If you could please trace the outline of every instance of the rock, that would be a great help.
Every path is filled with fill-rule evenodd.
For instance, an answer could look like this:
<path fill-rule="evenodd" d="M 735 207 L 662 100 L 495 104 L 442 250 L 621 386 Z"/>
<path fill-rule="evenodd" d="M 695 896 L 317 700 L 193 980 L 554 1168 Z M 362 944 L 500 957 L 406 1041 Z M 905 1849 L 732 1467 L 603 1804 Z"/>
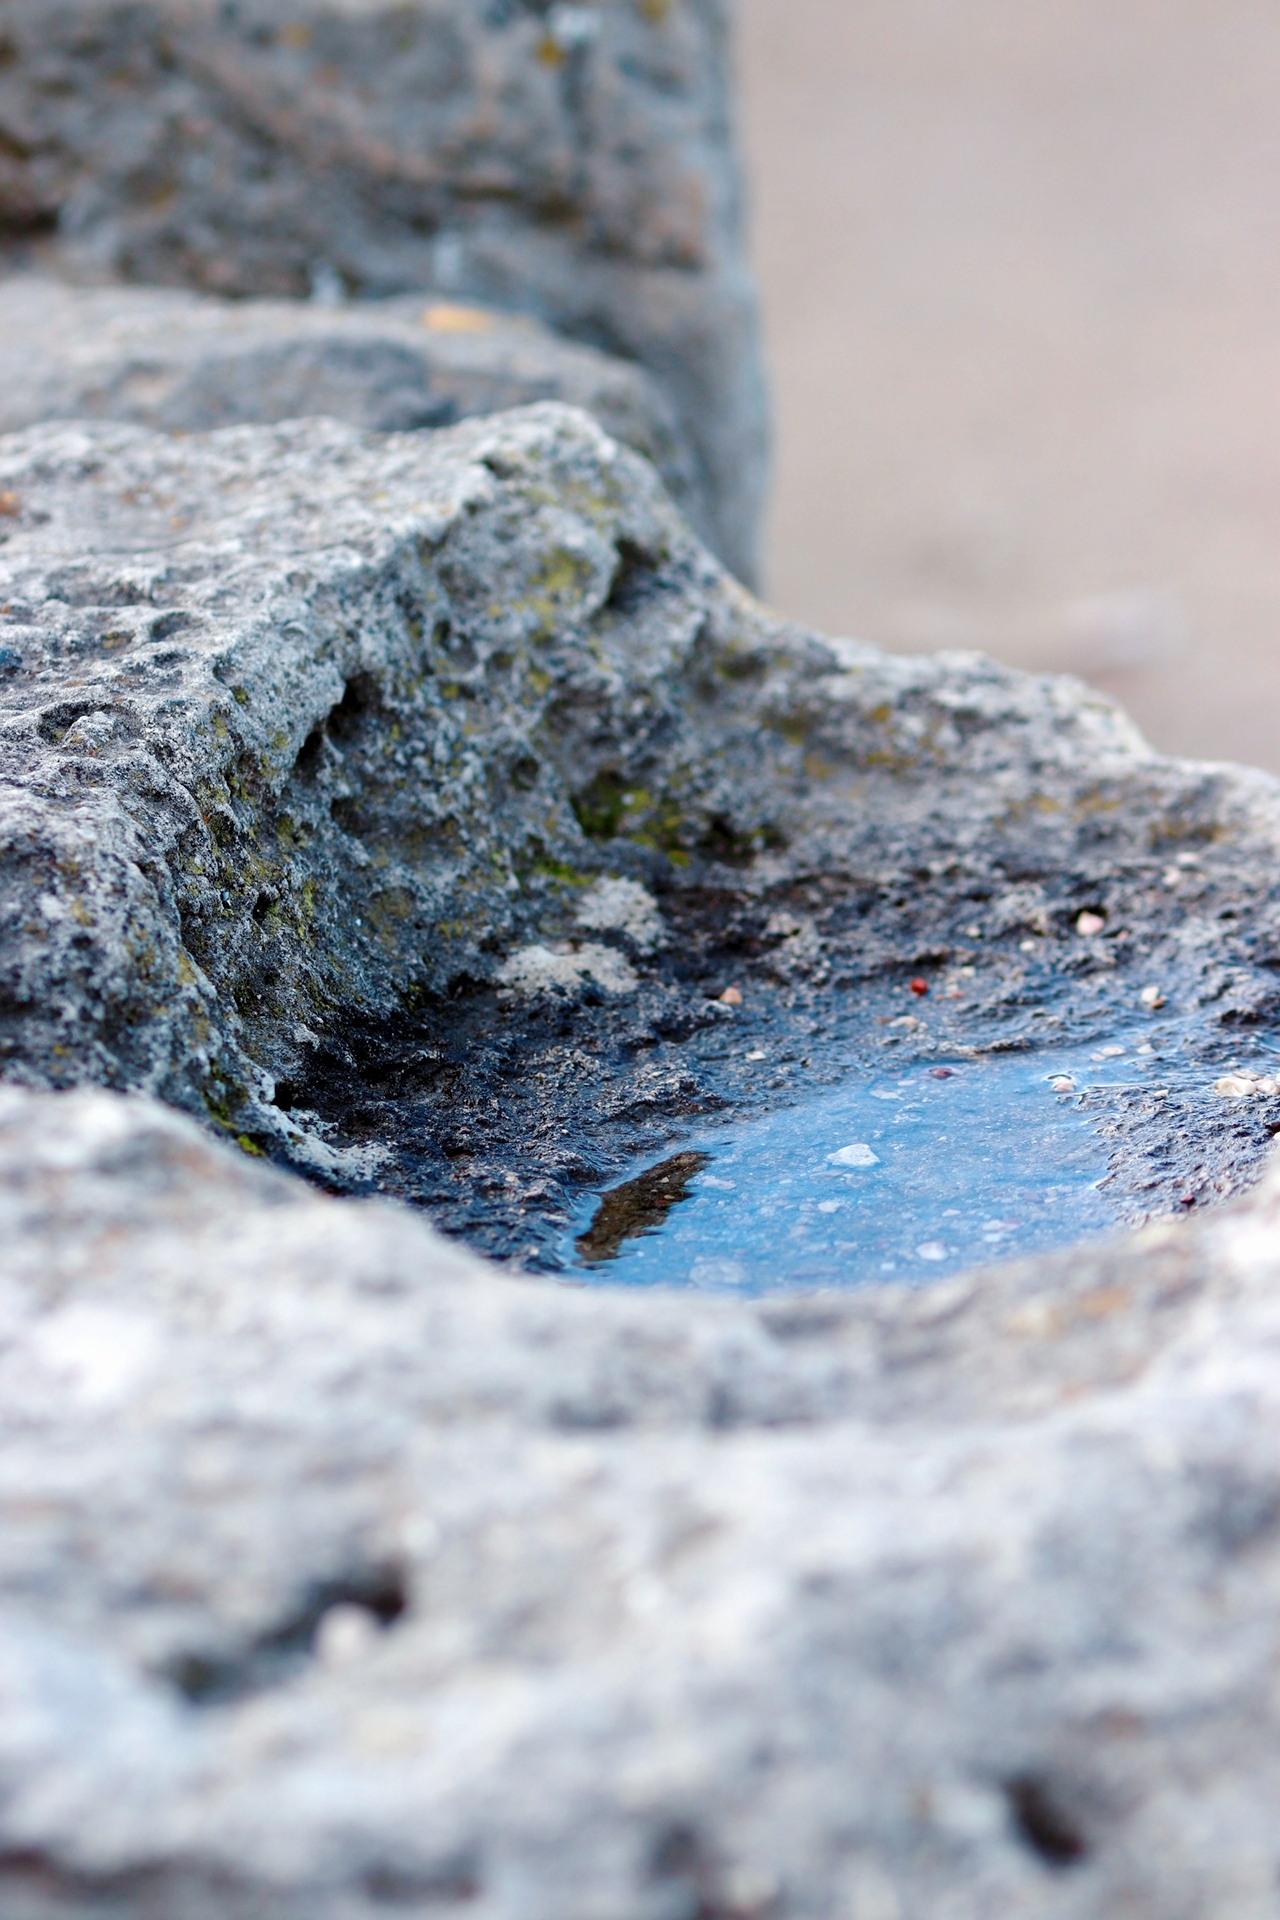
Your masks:
<path fill-rule="evenodd" d="M 1268 1102 L 1220 1100 L 1214 1081 L 1262 1065 L 1261 1034 L 1275 1013 L 1277 785 L 1265 776 L 1159 760 L 1108 702 L 1073 683 L 1014 675 L 974 655 L 902 661 L 844 641 L 827 646 L 767 614 L 698 545 L 645 464 L 574 411 L 549 404 L 431 434 L 381 437 L 320 420 L 172 438 L 120 425 L 44 425 L 0 444 L 0 1071 L 8 1081 L 56 1089 L 88 1082 L 155 1092 L 262 1152 L 338 1185 L 397 1193 L 493 1253 L 554 1267 L 577 1190 L 680 1138 L 691 1113 L 757 1111 L 865 1068 L 1023 1048 L 1112 1043 L 1138 1019 L 1169 1059 L 1158 1090 L 1117 1084 L 1083 1096 L 1109 1143 L 1117 1215 L 1135 1220 L 1220 1197 L 1253 1176 L 1271 1142 Z M 1028 958 L 1008 902 L 1014 878 L 1043 930 Z M 1162 882 L 1172 843 L 1186 848 L 1177 897 Z M 1137 1013 L 1137 982 L 1155 978 L 1167 1005 Z M 1106 921 L 1087 942 L 1074 932 L 1083 911 Z"/>
<path fill-rule="evenodd" d="M 696 485 L 717 550 L 744 579 L 752 576 L 764 481 L 764 416 L 754 293 L 745 268 L 739 181 L 730 132 L 729 57 L 725 0 L 617 0 L 614 5 L 546 5 L 544 0 L 456 0 L 410 6 L 387 0 L 354 6 L 329 0 L 143 0 L 5 0 L 0 10 L 0 225 L 9 234 L 45 234 L 37 249 L 64 274 L 190 287 L 222 295 L 338 299 L 423 291 L 526 311 L 575 338 L 648 368 L 669 392 L 697 462 Z"/>
<path fill-rule="evenodd" d="M 654 462 L 669 490 L 705 538 L 713 534 L 696 464 L 665 392 L 641 367 L 558 337 L 532 319 L 454 303 L 400 299 L 329 307 L 286 301 L 222 301 L 179 291 L 119 287 L 75 288 L 29 274 L 0 281 L 0 433 L 55 419 L 112 420 L 189 433 L 234 424 L 324 415 L 372 430 L 409 431 L 548 399 L 583 407 L 610 433 Z"/>
<path fill-rule="evenodd" d="M 386 1204 L 329 1200 L 212 1142 L 188 1121 L 137 1096 L 0 1090 L 0 1785 L 0 1906 L 14 1920 L 204 1915 L 220 1920 L 361 1920 L 395 1907 L 538 1920 L 631 1916 L 1027 1915 L 1029 1920 L 1268 1920 L 1275 1910 L 1280 1737 L 1272 1678 L 1280 1576 L 1280 1189 L 1273 1178 L 1246 1206 L 1096 1248 L 927 1288 L 751 1303 L 565 1289 L 500 1275 Z"/>

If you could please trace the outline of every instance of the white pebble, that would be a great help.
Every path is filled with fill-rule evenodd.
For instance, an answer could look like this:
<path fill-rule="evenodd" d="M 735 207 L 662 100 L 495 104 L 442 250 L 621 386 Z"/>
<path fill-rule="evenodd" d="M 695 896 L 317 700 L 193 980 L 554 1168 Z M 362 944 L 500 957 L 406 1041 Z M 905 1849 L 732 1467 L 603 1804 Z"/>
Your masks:
<path fill-rule="evenodd" d="M 828 1156 L 828 1164 L 844 1168 L 869 1168 L 879 1164 L 879 1158 L 866 1143 L 853 1143 Z"/>
<path fill-rule="evenodd" d="M 919 1246 L 916 1250 L 917 1256 L 921 1259 L 933 1262 L 945 1260 L 948 1256 L 949 1249 L 941 1241 L 932 1241 Z"/>

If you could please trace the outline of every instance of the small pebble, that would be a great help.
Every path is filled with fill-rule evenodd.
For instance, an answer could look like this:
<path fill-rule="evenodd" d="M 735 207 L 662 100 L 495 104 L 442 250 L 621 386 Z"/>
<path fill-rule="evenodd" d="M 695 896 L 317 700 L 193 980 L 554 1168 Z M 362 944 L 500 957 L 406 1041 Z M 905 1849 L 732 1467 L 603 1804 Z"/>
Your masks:
<path fill-rule="evenodd" d="M 933 1262 L 945 1260 L 948 1256 L 948 1249 L 941 1241 L 932 1241 L 919 1246 L 916 1250 L 917 1256 L 921 1259 Z"/>
<path fill-rule="evenodd" d="M 880 1164 L 879 1158 L 866 1143 L 853 1143 L 828 1156 L 828 1163 L 834 1166 L 844 1168 L 869 1168 Z"/>
<path fill-rule="evenodd" d="M 930 1070 L 931 1077 L 942 1079 L 953 1077 L 953 1070 L 948 1068 L 943 1067 Z"/>
<path fill-rule="evenodd" d="M 917 996 L 926 996 L 929 992 L 929 983 L 921 977 L 915 977 L 910 982 L 910 991 Z"/>
<path fill-rule="evenodd" d="M 1064 1075 L 1053 1076 L 1050 1083 L 1053 1091 L 1060 1094 L 1067 1094 L 1076 1092 L 1076 1083 L 1071 1077 Z"/>
<path fill-rule="evenodd" d="M 767 1058 L 765 1051 L 756 1049 L 747 1053 L 746 1058 L 749 1062 L 760 1062 Z"/>
<path fill-rule="evenodd" d="M 1101 933 L 1104 929 L 1106 923 L 1104 918 L 1096 913 L 1089 911 L 1084 911 L 1078 917 L 1076 923 L 1076 930 L 1082 937 L 1091 937 Z"/>
<path fill-rule="evenodd" d="M 1272 1076 L 1260 1077 L 1254 1074 L 1241 1072 L 1225 1075 L 1214 1083 L 1214 1092 L 1223 1098 L 1251 1098 L 1261 1095 L 1270 1097 L 1280 1091 L 1280 1080 Z"/>
<path fill-rule="evenodd" d="M 1037 949 L 1037 942 L 1033 939 L 1027 939 L 1020 942 L 1020 951 L 1024 953 L 1034 953 Z"/>
<path fill-rule="evenodd" d="M 1151 985 L 1144 988 L 1139 996 L 1142 1006 L 1153 1011 L 1162 1008 L 1166 1003 L 1166 998 L 1158 986 Z"/>
<path fill-rule="evenodd" d="M 740 990 L 735 986 L 729 986 L 719 997 L 720 1003 L 727 1006 L 735 1007 L 743 1005 L 743 996 Z"/>
<path fill-rule="evenodd" d="M 827 1215 L 834 1214 L 842 1209 L 844 1202 L 837 1200 L 826 1200 L 818 1204 L 818 1212 Z"/>

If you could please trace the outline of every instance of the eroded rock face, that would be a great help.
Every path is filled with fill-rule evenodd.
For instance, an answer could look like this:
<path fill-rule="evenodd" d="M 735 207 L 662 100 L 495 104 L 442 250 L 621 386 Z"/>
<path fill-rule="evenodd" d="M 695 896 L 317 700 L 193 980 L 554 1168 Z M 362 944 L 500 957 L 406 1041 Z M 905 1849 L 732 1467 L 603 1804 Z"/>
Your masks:
<path fill-rule="evenodd" d="M 325 1199 L 248 1161 L 145 1099 L 0 1090 L 0 1783 L 0 1898 L 7 1920 L 206 1915 L 212 1920 L 360 1920 L 396 1908 L 547 1920 L 627 1916 L 1046 1916 L 1046 1920 L 1268 1920 L 1275 1913 L 1280 1739 L 1272 1680 L 1280 1576 L 1279 1205 L 1274 1180 L 1244 1208 L 948 1286 L 752 1304 L 583 1292 L 499 1276 L 396 1208 Z"/>
<path fill-rule="evenodd" d="M 730 132 L 729 53 L 723 0 L 619 0 L 581 7 L 522 0 L 347 4 L 340 0 L 145 0 L 4 0 L 0 7 L 0 222 L 8 232 L 53 228 L 53 257 L 66 271 L 241 296 L 381 296 L 425 288 L 535 314 L 562 332 L 648 367 L 670 394 L 694 454 L 714 545 L 740 577 L 751 578 L 764 479 L 764 419 L 754 297 L 744 266 L 738 179 Z"/>
<path fill-rule="evenodd" d="M 1217 1079 L 1248 1068 L 1275 1011 L 1277 787 L 1265 777 L 1156 759 L 1112 706 L 1071 683 L 1014 675 L 971 655 L 912 662 L 809 636 L 770 617 L 698 545 L 646 466 L 578 413 L 549 405 L 433 434 L 381 437 L 319 421 L 174 439 L 122 426 L 42 426 L 0 447 L 0 913 L 0 1064 L 10 1082 L 147 1088 L 291 1164 L 426 1204 L 441 1224 L 500 1254 L 552 1265 L 573 1190 L 678 1137 L 693 1113 L 759 1111 L 862 1067 L 1111 1037 L 1136 1025 L 1179 1047 L 1188 1072 L 1159 1095 L 1117 1088 L 1100 1107 L 1119 1212 L 1134 1219 L 1217 1198 L 1251 1176 L 1269 1141 L 1275 1102 L 1215 1095 Z"/>
<path fill-rule="evenodd" d="M 222 301 L 174 290 L 71 286 L 26 273 L 0 282 L 0 431 L 7 432 L 48 420 L 113 420 L 184 433 L 237 424 L 326 416 L 377 432 L 433 428 L 547 399 L 583 407 L 609 433 L 654 462 L 668 490 L 704 539 L 714 536 L 698 468 L 666 393 L 641 367 L 560 338 L 531 319 L 467 305 L 416 298 L 327 306 L 291 301 Z"/>

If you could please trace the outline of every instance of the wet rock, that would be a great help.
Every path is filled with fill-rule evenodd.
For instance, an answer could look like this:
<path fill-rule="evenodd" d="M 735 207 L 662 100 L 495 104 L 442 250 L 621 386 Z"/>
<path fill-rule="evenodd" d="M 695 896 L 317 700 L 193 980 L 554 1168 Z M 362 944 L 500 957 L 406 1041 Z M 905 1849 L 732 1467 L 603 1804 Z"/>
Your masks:
<path fill-rule="evenodd" d="M 764 476 L 764 419 L 754 296 L 744 265 L 738 173 L 732 147 L 726 10 L 721 0 L 619 0 L 619 4 L 572 6 L 529 0 L 463 0 L 410 7 L 388 0 L 353 7 L 320 0 L 144 0 L 4 0 L 0 91 L 0 229 L 32 237 L 61 272 L 245 296 L 341 298 L 419 291 L 529 312 L 571 336 L 647 367 L 666 387 L 693 452 L 714 546 L 743 578 L 751 577 Z"/>
<path fill-rule="evenodd" d="M 546 1920 L 632 1915 L 1021 1914 L 1078 1920 L 1262 1920 L 1274 1911 L 1279 1733 L 1271 1678 L 1280 1590 L 1279 1193 L 1273 1181 L 1239 1210 L 933 1288 L 748 1304 L 589 1292 L 501 1276 L 387 1205 L 328 1200 L 229 1150 L 145 1098 L 0 1090 L 0 1376 L 0 1905 L 16 1920 L 171 1914 L 359 1920 L 397 1906 Z"/>
<path fill-rule="evenodd" d="M 55 419 L 113 420 L 186 433 L 234 424 L 329 416 L 371 430 L 402 431 L 451 425 L 458 420 L 547 399 L 583 407 L 612 435 L 653 461 L 670 492 L 705 538 L 713 534 L 695 460 L 663 388 L 637 365 L 563 339 L 528 317 L 421 297 L 325 306 L 292 301 L 224 301 L 173 290 L 109 287 L 77 288 L 29 274 L 0 281 L 0 433 Z"/>
<path fill-rule="evenodd" d="M 7 1080 L 54 1088 L 90 1082 L 155 1091 L 243 1141 L 339 1185 L 374 1186 L 426 1206 L 443 1226 L 500 1255 L 555 1265 L 576 1190 L 678 1141 L 692 1114 L 757 1112 L 867 1067 L 1114 1038 L 1134 1025 L 1179 1067 L 1159 1088 L 1093 1087 L 1081 1096 L 1109 1144 L 1117 1212 L 1132 1219 L 1216 1200 L 1252 1177 L 1272 1139 L 1268 1101 L 1220 1099 L 1215 1080 L 1262 1071 L 1277 1006 L 1277 785 L 1263 776 L 1159 760 L 1108 702 L 1069 682 L 1015 675 L 973 655 L 897 660 L 845 641 L 826 645 L 767 614 L 699 546 L 646 465 L 579 413 L 550 404 L 433 434 L 381 437 L 321 420 L 173 438 L 122 425 L 43 425 L 0 445 L 0 831 L 0 1069 Z"/>

